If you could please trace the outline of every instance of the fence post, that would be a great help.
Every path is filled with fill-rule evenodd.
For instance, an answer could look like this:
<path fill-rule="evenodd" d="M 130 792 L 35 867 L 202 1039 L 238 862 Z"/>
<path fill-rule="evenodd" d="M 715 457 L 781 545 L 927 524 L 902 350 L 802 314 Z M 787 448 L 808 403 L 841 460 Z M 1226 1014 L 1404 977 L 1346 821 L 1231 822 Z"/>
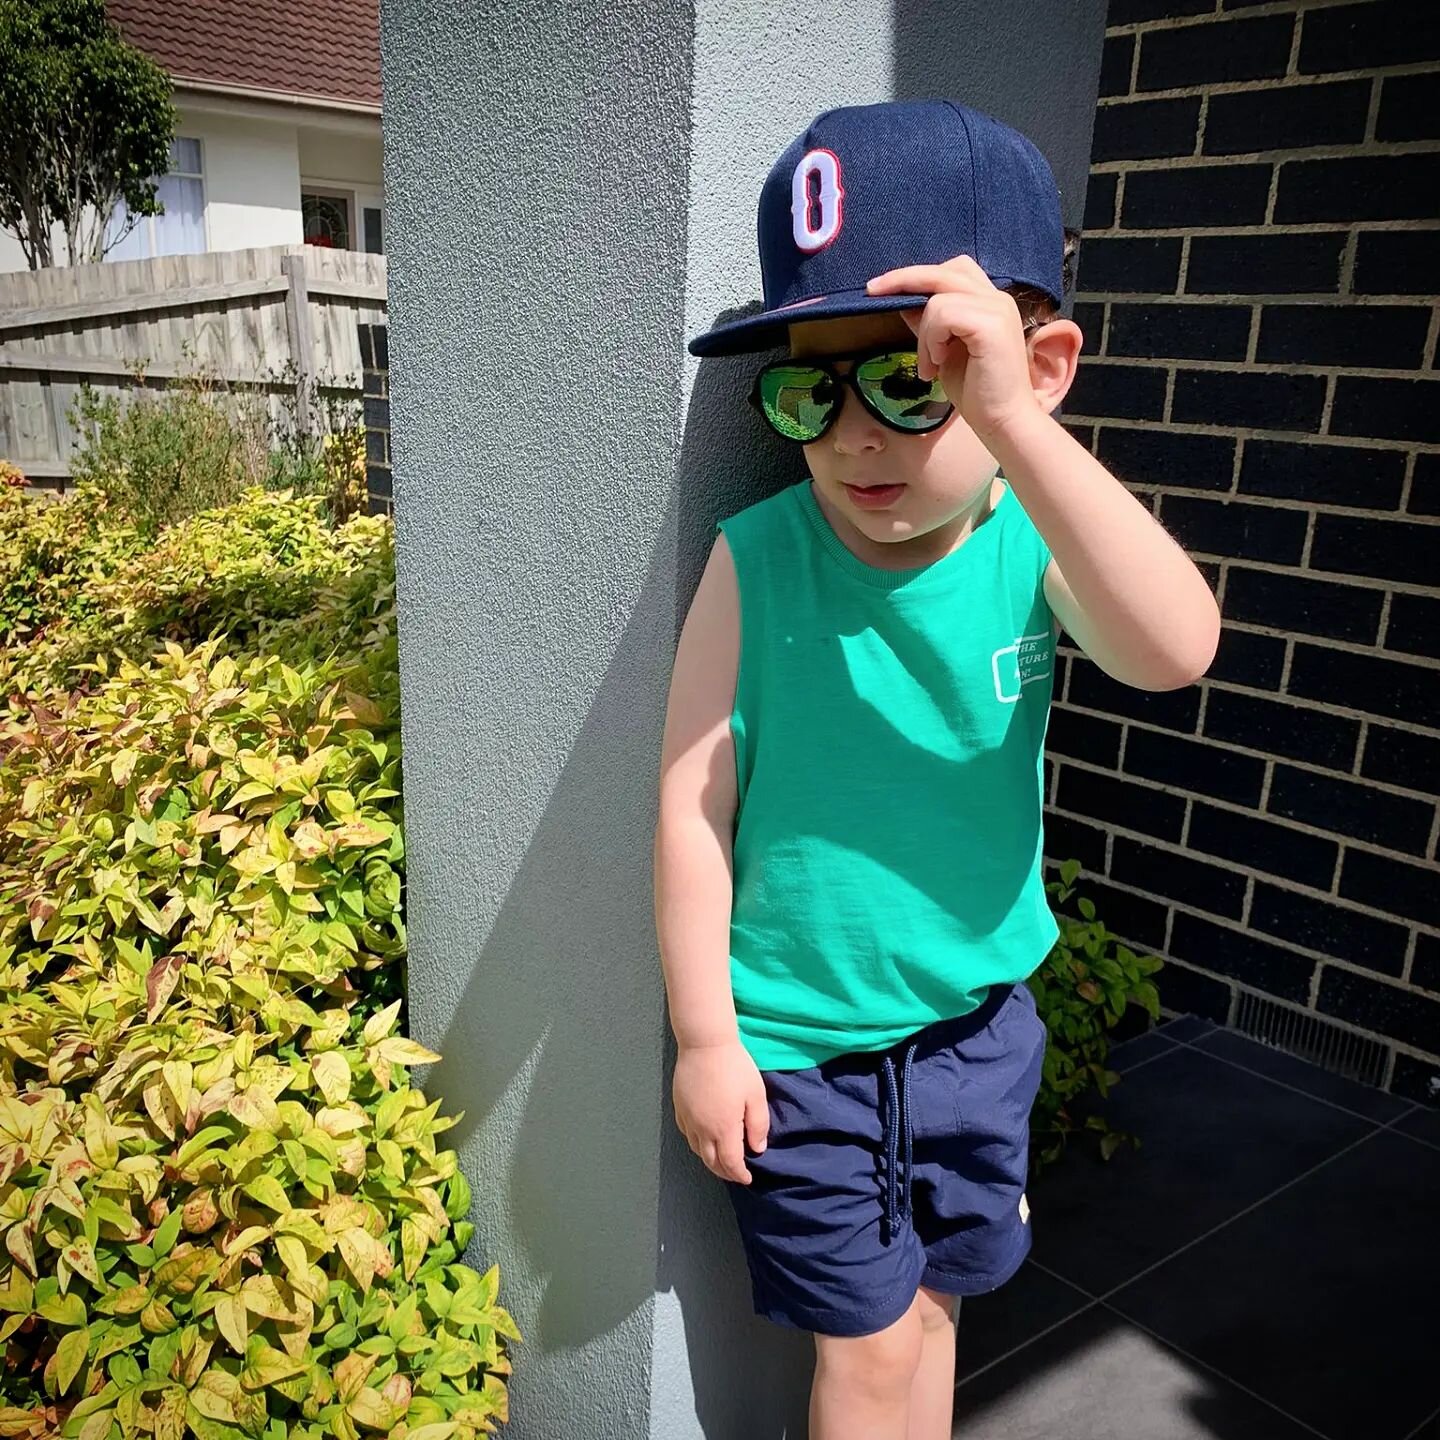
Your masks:
<path fill-rule="evenodd" d="M 304 251 L 298 249 L 282 256 L 281 267 L 289 282 L 286 298 L 286 315 L 290 354 L 296 368 L 297 425 L 307 438 L 312 432 L 311 404 L 314 384 L 313 334 L 308 299 Z"/>

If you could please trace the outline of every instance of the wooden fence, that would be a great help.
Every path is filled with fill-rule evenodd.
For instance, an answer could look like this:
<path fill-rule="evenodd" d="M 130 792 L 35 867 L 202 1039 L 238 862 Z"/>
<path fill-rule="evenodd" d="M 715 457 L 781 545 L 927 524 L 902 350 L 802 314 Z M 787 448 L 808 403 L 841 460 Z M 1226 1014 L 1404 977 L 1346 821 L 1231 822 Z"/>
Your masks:
<path fill-rule="evenodd" d="M 273 422 L 315 427 L 322 393 L 360 394 L 362 365 L 357 326 L 386 322 L 386 269 L 381 255 L 300 245 L 268 247 L 0 274 L 0 458 L 19 466 L 32 485 L 63 486 L 79 436 L 68 413 L 84 381 L 101 397 L 133 390 L 135 363 L 143 363 L 147 382 L 171 380 L 203 366 L 230 385 L 264 393 Z"/>

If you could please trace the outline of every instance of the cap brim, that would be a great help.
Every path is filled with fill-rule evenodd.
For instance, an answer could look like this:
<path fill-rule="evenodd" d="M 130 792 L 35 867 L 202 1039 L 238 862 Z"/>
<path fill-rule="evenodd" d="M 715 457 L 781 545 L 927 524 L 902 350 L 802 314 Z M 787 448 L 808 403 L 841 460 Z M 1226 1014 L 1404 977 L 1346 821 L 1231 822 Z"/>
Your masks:
<path fill-rule="evenodd" d="M 810 300 L 759 312 L 713 328 L 691 341 L 688 347 L 691 354 L 702 358 L 745 353 L 775 348 L 786 343 L 788 324 L 879 312 L 922 308 L 931 296 L 911 294 L 871 295 L 864 289 L 837 292 Z"/>

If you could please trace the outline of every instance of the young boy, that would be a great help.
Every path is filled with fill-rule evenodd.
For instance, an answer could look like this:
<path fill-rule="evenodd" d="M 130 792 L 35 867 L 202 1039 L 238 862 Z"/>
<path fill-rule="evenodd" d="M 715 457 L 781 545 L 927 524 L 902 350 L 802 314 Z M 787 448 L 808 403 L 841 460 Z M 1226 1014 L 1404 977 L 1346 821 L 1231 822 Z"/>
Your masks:
<path fill-rule="evenodd" d="M 789 356 L 760 368 L 752 397 L 767 423 L 803 448 L 810 478 L 723 521 L 679 639 L 666 722 L 655 861 L 657 931 L 679 1054 L 672 1086 L 677 1122 L 697 1156 L 728 1184 L 760 1314 L 815 1334 L 811 1440 L 941 1440 L 951 1434 L 956 1296 L 992 1290 L 1015 1274 L 1031 1245 L 1025 1186 L 1029 1119 L 1047 1036 L 1026 983 L 1058 937 L 1041 878 L 1042 757 L 1059 629 L 1118 681 L 1153 691 L 1190 685 L 1209 668 L 1218 639 L 1218 608 L 1203 576 L 1142 505 L 1051 417 L 1075 376 L 1082 331 L 1060 317 L 1064 240 L 1054 175 L 1033 143 L 991 117 L 951 102 L 901 102 L 828 111 L 780 155 L 758 207 L 765 309 L 694 340 L 695 355 L 731 354 L 789 342 Z"/>

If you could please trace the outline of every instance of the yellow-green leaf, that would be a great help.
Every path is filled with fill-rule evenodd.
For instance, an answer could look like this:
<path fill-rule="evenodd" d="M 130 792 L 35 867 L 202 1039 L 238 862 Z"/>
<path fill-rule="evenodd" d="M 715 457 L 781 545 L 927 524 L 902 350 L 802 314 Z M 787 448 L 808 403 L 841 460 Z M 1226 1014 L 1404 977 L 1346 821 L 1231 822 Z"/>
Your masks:
<path fill-rule="evenodd" d="M 312 1070 L 317 1083 L 329 1106 L 340 1106 L 349 1098 L 351 1083 L 350 1067 L 345 1058 L 340 1052 L 331 1050 L 315 1056 L 312 1062 Z"/>
<path fill-rule="evenodd" d="M 363 1042 L 367 1045 L 375 1044 L 389 1035 L 394 1026 L 402 1001 L 397 999 L 367 1020 L 363 1030 Z"/>
<path fill-rule="evenodd" d="M 66 1332 L 58 1344 L 55 1353 L 55 1368 L 56 1396 L 62 1396 L 67 1392 L 87 1354 L 90 1337 L 88 1326 Z"/>
<path fill-rule="evenodd" d="M 227 1257 L 244 1251 L 268 1238 L 271 1233 L 270 1227 L 256 1225 L 246 1227 L 225 1243 L 224 1249 Z"/>
<path fill-rule="evenodd" d="M 105 1288 L 90 1241 L 82 1236 L 63 1249 L 62 1253 L 66 1263 L 98 1289 Z"/>
<path fill-rule="evenodd" d="M 62 1296 L 54 1296 L 38 1307 L 38 1315 L 54 1324 L 64 1326 L 84 1326 L 88 1320 L 85 1304 L 79 1295 L 72 1291 Z"/>
<path fill-rule="evenodd" d="M 404 1036 L 390 1036 L 378 1042 L 376 1048 L 383 1057 L 392 1063 L 407 1065 L 412 1065 L 436 1062 L 440 1060 L 441 1056 Z"/>
<path fill-rule="evenodd" d="M 162 1392 L 158 1404 L 154 1406 L 154 1440 L 183 1440 L 186 1424 L 187 1393 L 183 1387 L 169 1386 Z"/>
<path fill-rule="evenodd" d="M 271 1209 L 284 1213 L 292 1208 L 290 1200 L 285 1189 L 276 1178 L 269 1175 L 262 1175 L 244 1185 L 244 1190 L 255 1200 Z"/>
<path fill-rule="evenodd" d="M 294 1318 L 294 1308 L 286 1282 L 271 1274 L 259 1274 L 247 1278 L 240 1289 L 246 1306 L 252 1313 L 276 1320 Z"/>
<path fill-rule="evenodd" d="M 248 1310 L 243 1298 L 239 1294 L 226 1293 L 215 1303 L 214 1312 L 216 1323 L 222 1335 L 235 1353 L 244 1356 L 248 1337 Z"/>
<path fill-rule="evenodd" d="M 307 1367 L 307 1362 L 296 1359 L 262 1342 L 254 1347 L 241 1374 L 241 1382 L 247 1390 L 257 1390 L 303 1372 Z"/>
<path fill-rule="evenodd" d="M 347 1412 L 359 1425 L 376 1430 L 389 1430 L 398 1418 L 394 1409 L 377 1390 L 365 1386 L 347 1405 Z"/>

